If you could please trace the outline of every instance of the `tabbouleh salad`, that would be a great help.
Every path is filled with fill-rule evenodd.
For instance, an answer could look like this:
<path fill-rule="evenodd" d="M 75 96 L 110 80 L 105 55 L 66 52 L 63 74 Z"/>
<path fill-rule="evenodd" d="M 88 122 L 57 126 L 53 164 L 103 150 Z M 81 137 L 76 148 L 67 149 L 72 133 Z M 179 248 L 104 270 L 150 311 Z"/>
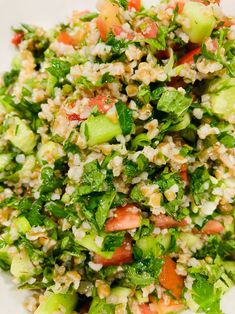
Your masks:
<path fill-rule="evenodd" d="M 58 25 L 50 31 L 24 24 L 14 30 L 12 42 L 19 51 L 12 63 L 12 69 L 1 76 L 0 87 L 0 268 L 10 272 L 19 288 L 33 290 L 26 304 L 27 311 L 37 314 L 67 314 L 78 313 L 101 314 L 159 314 L 176 313 L 188 308 L 198 313 L 221 314 L 220 298 L 235 282 L 235 241 L 234 226 L 235 172 L 235 20 L 222 13 L 218 0 L 169 0 L 145 10 L 139 0 L 100 0 L 97 5 L 98 12 L 74 12 L 67 23 Z"/>

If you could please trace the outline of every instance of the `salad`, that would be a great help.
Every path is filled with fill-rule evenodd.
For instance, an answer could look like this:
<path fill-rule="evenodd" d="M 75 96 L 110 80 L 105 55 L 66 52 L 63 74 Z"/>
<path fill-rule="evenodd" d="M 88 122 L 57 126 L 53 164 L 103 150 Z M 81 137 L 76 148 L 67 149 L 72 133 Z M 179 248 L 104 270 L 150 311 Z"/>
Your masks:
<path fill-rule="evenodd" d="M 78 313 L 101 314 L 158 314 L 177 313 L 189 308 L 196 313 L 221 314 L 220 302 L 222 295 L 235 284 L 235 235 L 234 231 L 235 165 L 235 20 L 222 12 L 219 0 L 168 0 L 145 10 L 139 0 L 99 0 L 96 12 L 74 12 L 68 21 L 60 24 L 48 31 L 36 26 L 23 24 L 13 29 L 12 43 L 18 49 L 10 71 L 2 74 L 0 83 L 0 268 L 11 273 L 17 287 L 33 291 L 24 305 L 31 314 L 70 314 Z"/>

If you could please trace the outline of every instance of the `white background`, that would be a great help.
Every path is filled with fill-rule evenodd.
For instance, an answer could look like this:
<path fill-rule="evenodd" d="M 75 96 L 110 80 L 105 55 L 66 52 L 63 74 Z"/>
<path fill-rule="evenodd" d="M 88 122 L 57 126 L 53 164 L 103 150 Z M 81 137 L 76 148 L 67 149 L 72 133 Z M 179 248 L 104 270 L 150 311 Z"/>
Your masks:
<path fill-rule="evenodd" d="M 9 69 L 11 60 L 14 54 L 14 50 L 10 44 L 11 33 L 10 30 L 11 26 L 16 26 L 23 22 L 42 26 L 49 28 L 58 22 L 65 21 L 73 10 L 94 9 L 95 7 L 96 0 L 0 0 L 0 72 Z M 27 314 L 23 307 L 21 306 L 27 292 L 18 291 L 15 289 L 10 277 L 0 274 L 0 314 Z M 235 314 L 235 288 L 229 291 L 222 302 L 223 311 L 227 314 Z M 228 14 L 235 14 L 235 0 L 222 0 L 223 6 Z M 157 0 L 143 0 L 147 5 L 158 2 Z"/>

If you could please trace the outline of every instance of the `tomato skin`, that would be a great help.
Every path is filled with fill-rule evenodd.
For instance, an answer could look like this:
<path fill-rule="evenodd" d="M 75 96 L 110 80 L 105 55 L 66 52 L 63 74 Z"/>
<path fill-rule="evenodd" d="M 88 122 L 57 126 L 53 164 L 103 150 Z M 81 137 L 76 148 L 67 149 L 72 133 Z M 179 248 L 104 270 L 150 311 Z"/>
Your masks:
<path fill-rule="evenodd" d="M 125 230 L 134 229 L 139 227 L 141 223 L 141 214 L 139 210 L 136 206 L 128 204 L 127 206 L 117 208 L 114 213 L 114 217 L 108 219 L 105 225 L 105 231 L 108 232 L 118 231 Z"/>
<path fill-rule="evenodd" d="M 142 32 L 143 36 L 147 39 L 151 39 L 156 38 L 158 30 L 158 28 L 155 22 L 151 21 L 147 24 L 147 25 L 145 30 L 143 31 Z"/>
<path fill-rule="evenodd" d="M 172 299 L 168 300 L 167 305 L 162 298 L 158 301 L 155 301 L 157 300 L 153 297 L 151 295 L 149 298 L 152 303 L 150 303 L 149 307 L 152 312 L 148 313 L 151 314 L 160 314 L 177 313 L 185 308 L 185 307 L 181 300 L 174 300 Z M 148 314 L 147 312 L 146 314 Z"/>
<path fill-rule="evenodd" d="M 163 214 L 158 214 L 160 215 L 152 215 L 151 220 L 154 222 L 155 226 L 161 229 L 180 227 L 183 227 L 187 225 L 187 222 L 184 220 L 178 221 L 171 217 Z"/>
<path fill-rule="evenodd" d="M 107 38 L 108 28 L 106 25 L 104 20 L 102 16 L 99 16 L 97 19 L 96 23 L 97 25 L 98 31 L 99 29 L 101 39 L 104 41 L 106 41 Z"/>
<path fill-rule="evenodd" d="M 178 14 L 182 14 L 183 12 L 184 7 L 185 5 L 185 1 L 177 1 L 177 3 L 173 5 L 169 5 L 168 8 L 170 8 L 174 10 L 178 7 Z"/>
<path fill-rule="evenodd" d="M 150 304 L 146 304 L 144 303 L 139 305 L 139 309 L 141 313 L 142 314 L 154 314 L 153 310 L 152 312 L 149 305 Z"/>
<path fill-rule="evenodd" d="M 159 277 L 159 281 L 161 285 L 162 286 L 166 289 L 170 290 L 172 294 L 173 294 L 175 298 L 179 299 L 181 296 L 184 285 L 184 277 L 177 274 L 176 271 L 176 264 L 169 256 L 165 256 L 167 257 L 164 257 L 164 263 Z"/>
<path fill-rule="evenodd" d="M 130 40 L 132 40 L 134 38 L 134 34 L 129 32 L 127 32 L 123 30 L 122 26 L 116 25 L 115 24 L 112 28 L 112 30 L 115 36 L 120 36 L 122 32 L 123 33 L 124 33 L 126 38 Z"/>
<path fill-rule="evenodd" d="M 73 121 L 78 121 L 83 120 L 79 117 L 81 116 L 75 113 L 71 114 L 67 114 L 68 120 Z"/>
<path fill-rule="evenodd" d="M 97 106 L 97 108 L 99 112 L 104 114 L 105 113 L 114 106 L 115 102 L 116 101 L 112 98 L 107 96 L 98 95 L 95 97 L 90 99 L 88 105 L 91 107 Z"/>
<path fill-rule="evenodd" d="M 132 10 L 133 8 L 137 11 L 140 11 L 141 7 L 141 0 L 129 0 L 128 3 L 128 10 Z"/>
<path fill-rule="evenodd" d="M 201 231 L 201 233 L 209 235 L 214 234 L 220 233 L 224 231 L 224 228 L 222 224 L 218 221 L 214 220 L 211 220 L 207 222 L 204 226 Z"/>
<path fill-rule="evenodd" d="M 185 55 L 180 58 L 178 62 L 179 65 L 188 63 L 189 64 L 195 63 L 194 62 L 194 56 L 196 56 L 200 54 L 201 52 L 201 47 L 199 47 L 189 52 Z"/>
<path fill-rule="evenodd" d="M 15 32 L 12 38 L 11 43 L 16 46 L 18 46 L 22 41 L 24 37 L 24 32 L 17 32 L 16 34 Z"/>
<path fill-rule="evenodd" d="M 57 38 L 58 42 L 68 45 L 74 45 L 75 43 L 74 38 L 71 36 L 65 31 L 64 31 L 60 33 Z"/>
<path fill-rule="evenodd" d="M 97 254 L 94 255 L 94 257 L 93 261 L 98 264 L 102 264 L 104 266 L 116 266 L 132 262 L 132 257 L 133 253 L 132 246 L 131 238 L 130 237 L 126 237 L 121 247 L 120 247 L 115 250 L 113 255 L 112 258 L 108 259 L 101 256 Z"/>
<path fill-rule="evenodd" d="M 180 176 L 182 180 L 186 183 L 188 183 L 187 168 L 187 164 L 183 164 L 180 169 Z"/>

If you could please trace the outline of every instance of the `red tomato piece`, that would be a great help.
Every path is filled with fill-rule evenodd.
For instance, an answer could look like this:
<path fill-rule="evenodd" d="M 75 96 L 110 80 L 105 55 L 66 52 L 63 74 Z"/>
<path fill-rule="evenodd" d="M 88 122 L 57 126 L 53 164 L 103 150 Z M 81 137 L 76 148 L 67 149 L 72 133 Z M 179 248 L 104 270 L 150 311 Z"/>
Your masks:
<path fill-rule="evenodd" d="M 178 9 L 178 14 L 182 14 L 185 4 L 185 1 L 177 1 L 177 3 L 173 5 L 172 4 L 168 6 L 168 8 L 172 8 L 174 11 L 177 7 Z"/>
<path fill-rule="evenodd" d="M 106 25 L 104 20 L 102 16 L 99 16 L 97 19 L 96 24 L 98 29 L 100 33 L 100 38 L 101 36 L 102 40 L 106 41 L 107 37 L 108 29 L 107 25 Z"/>
<path fill-rule="evenodd" d="M 95 97 L 90 99 L 89 104 L 90 108 L 91 107 L 97 106 L 97 108 L 99 112 L 104 114 L 105 113 L 114 106 L 114 105 L 116 101 L 112 98 L 107 96 L 98 95 Z"/>
<path fill-rule="evenodd" d="M 222 224 L 218 221 L 214 220 L 211 220 L 207 222 L 204 226 L 201 231 L 201 233 L 211 235 L 211 234 L 215 234 L 220 233 L 224 231 L 224 228 Z"/>
<path fill-rule="evenodd" d="M 57 38 L 58 42 L 60 42 L 67 45 L 73 45 L 75 44 L 74 39 L 73 37 L 69 35 L 66 31 L 64 31 L 60 33 Z"/>
<path fill-rule="evenodd" d="M 141 223 L 141 213 L 139 209 L 134 205 L 127 204 L 126 206 L 117 208 L 114 213 L 114 217 L 111 218 L 107 220 L 105 227 L 105 231 L 108 232 L 118 231 L 125 230 L 134 229 L 139 227 Z"/>
<path fill-rule="evenodd" d="M 128 237 L 126 237 L 121 247 L 120 247 L 115 250 L 113 255 L 112 258 L 108 259 L 101 256 L 97 254 L 94 255 L 94 262 L 98 264 L 102 264 L 104 266 L 115 266 L 133 262 L 132 261 L 132 255 L 133 253 L 131 239 Z"/>
<path fill-rule="evenodd" d="M 157 227 L 161 229 L 169 228 L 182 227 L 187 225 L 187 222 L 184 220 L 178 221 L 171 217 L 163 214 L 159 214 L 161 215 L 152 215 L 152 217 L 151 218 L 155 225 Z"/>
<path fill-rule="evenodd" d="M 157 312 L 153 312 L 150 308 L 149 304 L 144 303 L 139 305 L 139 309 L 141 313 L 142 314 L 154 314 Z"/>
<path fill-rule="evenodd" d="M 201 52 L 201 48 L 199 47 L 189 52 L 183 56 L 179 59 L 178 64 L 182 64 L 189 63 L 189 64 L 194 63 L 194 56 L 196 56 L 200 54 Z"/>
<path fill-rule="evenodd" d="M 133 8 L 137 11 L 140 11 L 141 7 L 141 0 L 129 0 L 128 3 L 128 10 L 132 10 Z"/>
<path fill-rule="evenodd" d="M 75 120 L 79 121 L 83 119 L 80 118 L 80 115 L 74 113 L 72 114 L 67 114 L 68 119 L 71 121 L 77 121 Z"/>
<path fill-rule="evenodd" d="M 179 299 L 181 296 L 184 285 L 184 277 L 177 274 L 176 271 L 176 264 L 169 256 L 165 256 L 167 257 L 164 257 L 164 263 L 159 277 L 159 281 L 162 287 L 166 289 L 171 291 L 175 298 Z"/>
<path fill-rule="evenodd" d="M 163 299 L 157 301 L 151 296 L 150 295 L 150 300 L 152 303 L 151 302 L 149 306 L 152 314 L 164 314 L 173 313 L 177 313 L 185 308 L 184 304 L 179 300 L 174 300 L 172 299 L 166 304 Z"/>
<path fill-rule="evenodd" d="M 122 27 L 118 25 L 114 25 L 112 28 L 112 30 L 115 36 L 119 36 L 123 33 L 124 33 L 126 38 L 130 40 L 132 40 L 134 38 L 134 34 L 129 32 L 124 31 Z"/>
<path fill-rule="evenodd" d="M 142 30 L 142 33 L 145 38 L 149 39 L 156 38 L 158 30 L 157 24 L 153 21 L 150 21 L 146 26 L 144 30 Z"/>
<path fill-rule="evenodd" d="M 180 169 L 180 176 L 183 181 L 187 183 L 188 182 L 187 169 L 187 164 L 183 164 Z"/>
<path fill-rule="evenodd" d="M 12 38 L 11 43 L 16 46 L 18 46 L 22 41 L 24 37 L 24 32 L 17 32 L 16 34 L 15 32 Z"/>

